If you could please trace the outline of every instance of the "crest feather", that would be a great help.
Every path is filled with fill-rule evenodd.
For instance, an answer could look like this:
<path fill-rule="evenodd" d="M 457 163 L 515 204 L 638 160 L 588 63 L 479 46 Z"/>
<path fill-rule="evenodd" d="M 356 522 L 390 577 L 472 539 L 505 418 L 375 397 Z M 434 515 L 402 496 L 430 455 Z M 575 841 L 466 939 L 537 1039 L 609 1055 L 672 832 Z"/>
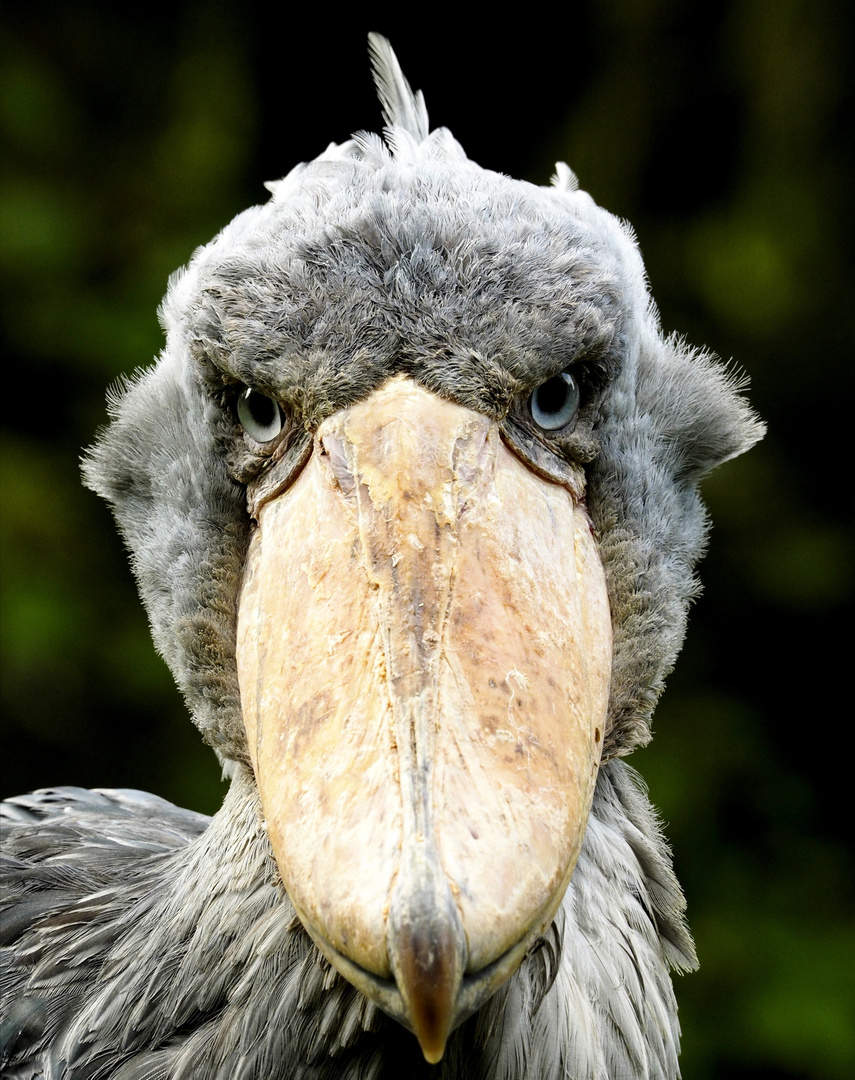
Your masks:
<path fill-rule="evenodd" d="M 413 92 L 402 71 L 396 56 L 388 40 L 380 34 L 370 33 L 367 37 L 375 84 L 382 108 L 384 123 L 391 128 L 395 127 L 405 130 L 419 143 L 426 139 L 429 133 L 429 123 L 424 97 L 421 91 Z"/>

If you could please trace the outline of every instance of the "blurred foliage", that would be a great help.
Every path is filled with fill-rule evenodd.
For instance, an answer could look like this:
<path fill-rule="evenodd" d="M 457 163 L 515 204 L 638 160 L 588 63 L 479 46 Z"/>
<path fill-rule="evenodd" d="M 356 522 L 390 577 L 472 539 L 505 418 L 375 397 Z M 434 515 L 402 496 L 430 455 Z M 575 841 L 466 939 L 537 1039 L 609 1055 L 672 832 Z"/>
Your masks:
<path fill-rule="evenodd" d="M 679 981 L 686 1076 L 843 1080 L 855 1067 L 855 938 L 848 756 L 840 744 L 852 710 L 846 680 L 853 577 L 848 405 L 852 398 L 852 40 L 844 31 L 845 0 L 734 0 L 711 6 L 680 0 L 587 0 L 568 9 L 573 34 L 496 19 L 466 31 L 408 17 L 307 15 L 311 29 L 291 41 L 272 31 L 259 5 L 180 2 L 157 16 L 88 0 L 75 4 L 6 5 L 2 17 L 0 204 L 3 356 L 10 388 L 2 402 L 2 618 L 3 794 L 59 783 L 142 787 L 209 813 L 223 797 L 216 763 L 196 736 L 164 666 L 154 655 L 129 571 L 105 509 L 79 485 L 78 456 L 105 418 L 103 387 L 156 355 L 162 338 L 154 315 L 169 275 L 239 210 L 265 197 L 261 183 L 379 119 L 365 59 L 364 32 L 376 27 L 390 36 L 414 85 L 424 87 L 433 122 L 450 125 L 471 156 L 486 166 L 546 183 L 556 158 L 567 159 L 597 201 L 634 223 L 665 326 L 732 358 L 751 377 L 751 399 L 770 427 L 763 445 L 711 476 L 704 490 L 716 525 L 686 646 L 657 715 L 657 739 L 636 761 L 663 813 L 687 894 L 702 967 Z"/>

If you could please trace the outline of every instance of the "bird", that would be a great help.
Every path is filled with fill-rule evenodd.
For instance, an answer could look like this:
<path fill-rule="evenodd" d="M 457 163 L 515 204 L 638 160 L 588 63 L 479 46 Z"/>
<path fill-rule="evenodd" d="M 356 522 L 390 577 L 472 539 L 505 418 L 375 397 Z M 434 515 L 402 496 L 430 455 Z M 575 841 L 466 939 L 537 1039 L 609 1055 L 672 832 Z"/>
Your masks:
<path fill-rule="evenodd" d="M 387 39 L 368 35 L 385 130 L 361 132 L 269 184 L 270 200 L 240 214 L 171 279 L 160 315 L 167 342 L 157 361 L 109 392 L 110 421 L 84 460 L 84 481 L 110 504 L 127 548 L 155 641 L 230 784 L 221 809 L 209 818 L 132 789 L 47 788 L 3 803 L 2 1076 L 78 1080 L 253 1080 L 411 1077 L 529 1080 L 678 1077 L 679 1024 L 671 974 L 698 965 L 669 848 L 642 779 L 624 759 L 651 739 L 651 716 L 681 646 L 709 526 L 698 483 L 714 467 L 750 448 L 763 434 L 738 372 L 661 327 L 634 232 L 586 194 L 563 162 L 546 188 L 480 168 L 445 127 L 431 130 L 423 94 L 412 90 Z"/>

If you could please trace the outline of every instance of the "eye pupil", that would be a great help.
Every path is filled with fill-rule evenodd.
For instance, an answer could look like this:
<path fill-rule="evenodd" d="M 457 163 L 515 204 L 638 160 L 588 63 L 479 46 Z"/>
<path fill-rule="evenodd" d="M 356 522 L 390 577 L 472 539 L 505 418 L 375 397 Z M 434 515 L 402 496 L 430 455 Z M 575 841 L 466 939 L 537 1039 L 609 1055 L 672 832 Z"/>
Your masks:
<path fill-rule="evenodd" d="M 255 423 L 262 427 L 268 427 L 273 423 L 277 413 L 276 406 L 271 399 L 257 393 L 253 393 L 247 398 L 247 403 Z"/>
<path fill-rule="evenodd" d="M 262 443 L 270 441 L 278 435 L 282 428 L 283 422 L 280 406 L 274 399 L 248 387 L 238 398 L 237 407 L 238 418 L 245 431 L 255 440 Z"/>
<path fill-rule="evenodd" d="M 560 414 L 566 402 L 568 394 L 566 385 L 560 377 L 554 377 L 535 390 L 534 400 L 539 411 L 546 416 L 551 416 Z"/>
<path fill-rule="evenodd" d="M 544 430 L 554 431 L 567 427 L 574 419 L 579 408 L 580 393 L 578 385 L 572 375 L 565 371 L 549 379 L 534 390 L 530 399 L 530 412 L 536 424 Z"/>

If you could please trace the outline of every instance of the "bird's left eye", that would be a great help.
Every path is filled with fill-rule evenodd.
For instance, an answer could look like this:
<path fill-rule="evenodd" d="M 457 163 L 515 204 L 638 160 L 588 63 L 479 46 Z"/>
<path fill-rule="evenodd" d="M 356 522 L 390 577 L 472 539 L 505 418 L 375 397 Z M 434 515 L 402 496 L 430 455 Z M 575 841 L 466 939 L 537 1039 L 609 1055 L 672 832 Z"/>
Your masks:
<path fill-rule="evenodd" d="M 532 418 L 541 429 L 547 431 L 556 431 L 565 428 L 573 422 L 578 411 L 580 400 L 580 391 L 577 382 L 569 372 L 563 371 L 549 379 L 534 390 L 529 401 L 529 407 Z"/>
<path fill-rule="evenodd" d="M 246 388 L 240 395 L 237 402 L 237 416 L 244 429 L 256 442 L 265 443 L 272 441 L 280 432 L 283 426 L 283 415 L 279 404 L 272 398 L 250 388 Z"/>

